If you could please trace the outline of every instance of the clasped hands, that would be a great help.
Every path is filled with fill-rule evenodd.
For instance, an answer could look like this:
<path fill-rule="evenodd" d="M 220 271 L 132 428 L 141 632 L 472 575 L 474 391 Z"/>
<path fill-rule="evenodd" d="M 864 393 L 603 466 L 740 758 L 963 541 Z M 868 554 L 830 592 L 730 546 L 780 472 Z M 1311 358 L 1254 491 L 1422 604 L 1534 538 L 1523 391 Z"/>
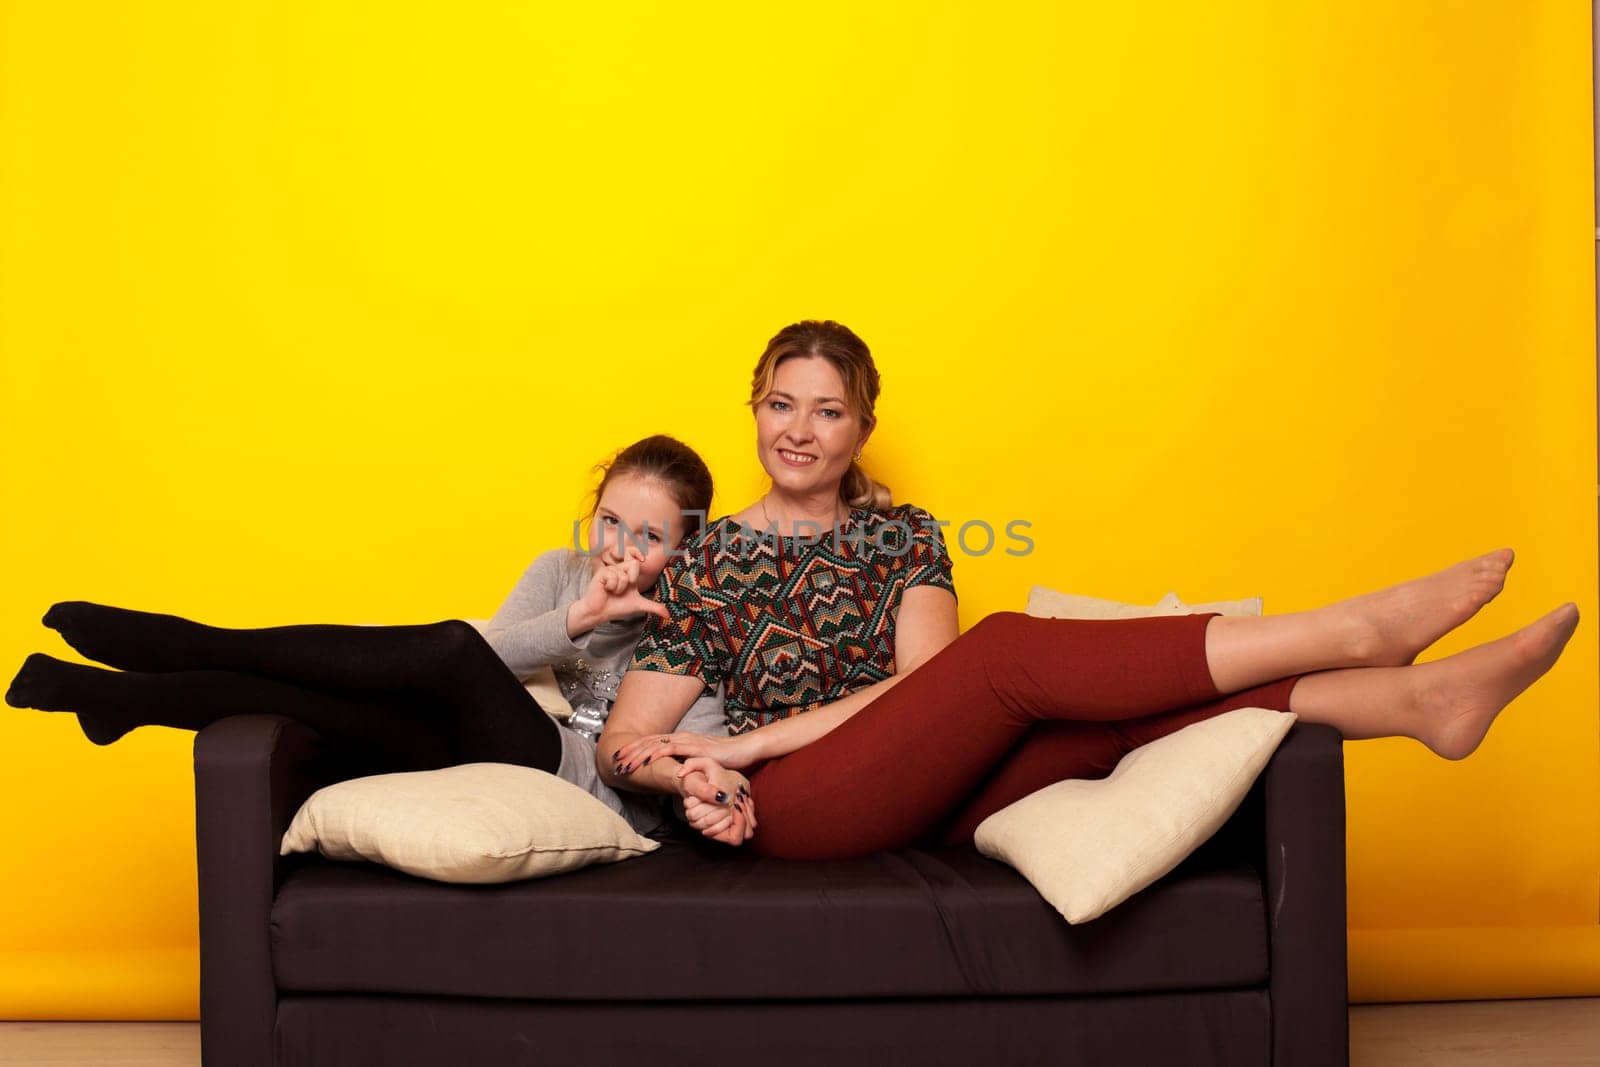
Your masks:
<path fill-rule="evenodd" d="M 740 737 L 723 738 L 689 733 L 649 734 L 626 744 L 611 754 L 618 775 L 629 775 L 642 766 L 668 758 L 683 757 L 673 779 L 682 802 L 687 823 L 707 837 L 736 847 L 751 838 L 758 825 L 748 779 L 736 769 L 756 762 L 752 744 Z"/>

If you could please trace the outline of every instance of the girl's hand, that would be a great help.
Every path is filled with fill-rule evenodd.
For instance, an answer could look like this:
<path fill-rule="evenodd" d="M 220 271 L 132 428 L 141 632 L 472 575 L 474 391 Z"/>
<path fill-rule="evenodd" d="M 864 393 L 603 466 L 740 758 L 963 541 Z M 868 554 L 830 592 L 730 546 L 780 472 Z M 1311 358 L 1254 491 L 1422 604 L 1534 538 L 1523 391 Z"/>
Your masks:
<path fill-rule="evenodd" d="M 636 585 L 644 554 L 635 546 L 628 546 L 622 562 L 600 566 L 583 596 L 570 608 L 576 619 L 587 623 L 585 630 L 623 616 L 646 612 L 667 619 L 671 617 L 665 606 L 639 592 Z"/>
<path fill-rule="evenodd" d="M 747 779 L 740 773 L 722 767 L 712 760 L 697 756 L 685 762 L 675 776 L 683 799 L 685 817 L 690 825 L 711 839 L 736 846 L 752 838 L 757 825 L 754 802 Z"/>
<path fill-rule="evenodd" d="M 656 760 L 669 757 L 707 757 L 723 767 L 736 769 L 749 767 L 760 760 L 759 741 L 751 734 L 728 736 L 706 735 L 684 732 L 645 735 L 616 750 L 612 756 L 613 764 L 621 774 L 629 774 L 638 768 Z"/>

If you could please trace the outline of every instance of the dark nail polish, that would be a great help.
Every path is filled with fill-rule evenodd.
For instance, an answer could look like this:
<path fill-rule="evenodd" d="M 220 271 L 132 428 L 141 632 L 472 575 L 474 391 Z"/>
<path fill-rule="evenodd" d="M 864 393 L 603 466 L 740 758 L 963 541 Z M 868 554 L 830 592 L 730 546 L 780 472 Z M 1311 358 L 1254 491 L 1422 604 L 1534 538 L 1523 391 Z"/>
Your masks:
<path fill-rule="evenodd" d="M 647 756 L 644 760 L 642 765 L 648 765 L 653 757 Z"/>
<path fill-rule="evenodd" d="M 620 750 L 616 750 L 612 753 L 612 757 L 613 762 L 620 762 Z"/>

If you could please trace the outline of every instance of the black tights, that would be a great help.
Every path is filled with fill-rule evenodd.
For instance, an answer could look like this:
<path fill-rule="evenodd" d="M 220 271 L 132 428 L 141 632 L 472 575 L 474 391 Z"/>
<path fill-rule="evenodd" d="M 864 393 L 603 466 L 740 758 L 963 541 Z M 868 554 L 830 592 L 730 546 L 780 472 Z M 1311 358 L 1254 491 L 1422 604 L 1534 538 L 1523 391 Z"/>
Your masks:
<path fill-rule="evenodd" d="M 479 761 L 514 763 L 555 773 L 561 757 L 560 730 L 472 625 L 460 620 L 401 626 L 300 625 L 250 629 L 219 629 L 181 618 L 81 602 L 53 605 L 43 620 L 84 656 L 120 669 L 111 671 L 35 654 L 28 658 L 5 696 L 11 706 L 76 712 L 86 736 L 107 745 L 138 725 L 162 725 L 195 730 L 232 714 L 276 713 L 302 721 L 375 766 L 395 770 L 425 769 Z"/>

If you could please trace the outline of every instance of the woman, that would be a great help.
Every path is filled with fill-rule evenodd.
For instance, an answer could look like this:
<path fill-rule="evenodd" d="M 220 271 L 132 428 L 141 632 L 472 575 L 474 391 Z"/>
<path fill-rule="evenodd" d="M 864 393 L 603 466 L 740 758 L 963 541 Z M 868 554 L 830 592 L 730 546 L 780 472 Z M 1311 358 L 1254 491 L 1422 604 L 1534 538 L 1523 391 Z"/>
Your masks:
<path fill-rule="evenodd" d="M 874 428 L 879 379 L 866 344 L 839 323 L 805 321 L 775 335 L 756 365 L 752 393 L 758 453 L 772 489 L 741 512 L 710 522 L 663 571 L 657 593 L 668 615 L 650 619 L 599 742 L 600 776 L 619 788 L 682 794 L 689 823 L 708 837 L 767 855 L 800 858 L 848 857 L 922 841 L 967 842 L 986 816 L 1058 779 L 1105 777 L 1127 751 L 1199 720 L 1245 705 L 1292 711 L 1303 721 L 1333 724 L 1347 740 L 1406 735 L 1453 761 L 1472 753 L 1502 708 L 1553 666 L 1578 622 L 1577 606 L 1569 602 L 1508 636 L 1431 663 L 1413 664 L 1420 651 L 1471 617 L 1501 590 L 1513 553 L 1503 548 L 1414 581 L 1310 611 L 1258 617 L 1199 615 L 1094 621 L 1036 618 L 1017 612 L 993 613 L 959 636 L 949 557 L 931 515 L 908 504 L 890 508 L 887 490 L 868 479 L 856 462 Z M 714 682 L 724 682 L 731 736 L 722 739 L 664 732 Z M 704 774 L 726 801 L 710 804 L 684 787 Z M 753 535 L 776 524 L 778 538 Z"/>
<path fill-rule="evenodd" d="M 666 822 L 659 799 L 618 793 L 595 775 L 593 721 L 602 720 L 647 619 L 665 612 L 649 595 L 669 553 L 710 509 L 712 477 L 698 454 L 678 440 L 657 434 L 629 445 L 604 464 L 589 515 L 588 553 L 560 546 L 536 557 L 482 635 L 461 619 L 414 626 L 297 625 L 254 630 L 223 630 L 179 618 L 81 602 L 56 603 L 42 620 L 81 654 L 121 670 L 105 670 L 34 653 L 12 681 L 5 698 L 11 706 L 76 712 L 82 732 L 96 744 L 109 744 L 141 724 L 198 730 L 227 714 L 279 713 L 305 722 L 341 746 L 367 773 L 434 768 L 478 761 L 514 763 L 547 771 L 586 789 L 644 833 L 657 832 Z M 546 714 L 522 683 L 546 665 L 579 715 L 563 721 Z M 688 707 L 679 730 L 724 732 L 720 696 L 708 694 Z M 697 778 L 706 796 L 716 793 Z"/>

